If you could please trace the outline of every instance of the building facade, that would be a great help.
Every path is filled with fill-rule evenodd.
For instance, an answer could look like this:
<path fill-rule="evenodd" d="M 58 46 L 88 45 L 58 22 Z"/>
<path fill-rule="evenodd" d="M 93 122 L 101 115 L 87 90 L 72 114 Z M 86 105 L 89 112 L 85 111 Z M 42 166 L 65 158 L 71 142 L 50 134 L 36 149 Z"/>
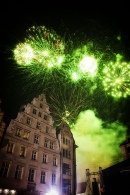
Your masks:
<path fill-rule="evenodd" d="M 126 159 L 130 158 L 130 137 L 128 137 L 124 142 L 120 144 L 120 147 L 122 152 L 122 156 L 125 161 Z"/>
<path fill-rule="evenodd" d="M 74 139 L 69 127 L 65 122 L 62 122 L 57 131 L 53 127 L 53 120 L 48 107 L 44 93 L 33 99 L 31 103 L 29 103 L 21 108 L 16 118 L 11 120 L 9 126 L 7 127 L 6 134 L 3 138 L 9 141 L 5 146 L 0 149 L 0 187 L 2 190 L 7 189 L 12 190 L 16 190 L 16 194 L 28 194 L 45 195 L 56 192 L 61 195 L 76 195 L 76 160 L 75 151 L 76 147 Z"/>

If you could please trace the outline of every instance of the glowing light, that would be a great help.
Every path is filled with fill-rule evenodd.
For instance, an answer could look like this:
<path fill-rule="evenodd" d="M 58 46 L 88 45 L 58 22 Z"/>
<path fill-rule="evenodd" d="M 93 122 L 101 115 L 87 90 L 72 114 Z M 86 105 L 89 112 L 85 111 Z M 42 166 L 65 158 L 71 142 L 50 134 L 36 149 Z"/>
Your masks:
<path fill-rule="evenodd" d="M 72 59 L 73 59 L 70 63 L 71 67 L 68 68 L 70 68 L 69 73 L 72 80 L 72 81 L 76 81 L 84 79 L 84 78 L 92 80 L 90 79 L 92 79 L 96 76 L 98 68 L 98 60 L 90 50 L 91 50 L 92 44 L 87 43 L 89 44 L 80 47 L 72 52 Z"/>
<path fill-rule="evenodd" d="M 103 70 L 103 76 L 102 81 L 104 88 L 105 91 L 107 91 L 108 95 L 113 96 L 115 98 L 125 98 L 130 95 L 130 80 L 129 82 L 130 74 L 130 63 L 124 62 L 122 62 L 121 57 L 122 56 L 118 55 L 116 57 L 116 62 L 112 62 L 112 60 Z"/>
<path fill-rule="evenodd" d="M 48 195 L 58 195 L 58 193 L 54 190 L 49 191 L 51 192 L 45 193 Z"/>
<path fill-rule="evenodd" d="M 25 42 L 23 43 L 18 44 L 14 50 L 14 59 L 16 60 L 17 64 L 24 65 L 34 65 L 31 67 L 33 70 L 33 66 L 39 65 L 40 64 L 41 65 L 41 69 L 42 71 L 46 68 L 52 68 L 56 66 L 57 67 L 61 65 L 64 59 L 64 45 L 62 40 L 61 42 L 61 38 L 52 30 L 49 30 L 43 26 L 39 26 L 37 27 L 33 26 L 26 31 L 27 33 L 27 35 L 25 39 Z"/>
<path fill-rule="evenodd" d="M 95 76 L 97 68 L 97 61 L 92 57 L 85 57 L 80 61 L 79 66 L 81 70 L 81 71 L 86 73 L 86 72 L 90 74 L 91 76 Z"/>
<path fill-rule="evenodd" d="M 25 43 L 26 44 L 22 43 L 19 43 L 21 44 L 18 44 L 14 50 L 14 58 L 17 62 L 19 65 L 27 65 L 31 64 L 32 60 L 34 56 L 34 52 L 30 45 Z"/>

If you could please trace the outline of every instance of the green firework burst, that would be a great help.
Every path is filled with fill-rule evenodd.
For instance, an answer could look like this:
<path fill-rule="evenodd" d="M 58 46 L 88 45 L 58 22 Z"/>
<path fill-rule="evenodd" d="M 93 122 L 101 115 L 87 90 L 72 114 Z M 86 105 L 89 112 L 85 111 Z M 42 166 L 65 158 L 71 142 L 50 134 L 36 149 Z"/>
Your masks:
<path fill-rule="evenodd" d="M 130 95 L 130 63 L 128 63 L 124 61 L 122 61 L 122 56 L 118 54 L 116 57 L 116 62 L 111 61 L 103 70 L 103 76 L 102 81 L 104 88 L 104 89 L 108 94 L 109 95 L 115 98 L 125 98 Z"/>

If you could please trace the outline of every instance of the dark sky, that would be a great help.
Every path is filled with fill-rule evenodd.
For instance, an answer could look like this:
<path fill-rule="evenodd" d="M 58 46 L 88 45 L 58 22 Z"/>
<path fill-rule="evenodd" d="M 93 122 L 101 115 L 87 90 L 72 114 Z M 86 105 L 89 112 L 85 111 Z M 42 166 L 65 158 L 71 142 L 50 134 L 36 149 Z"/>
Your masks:
<path fill-rule="evenodd" d="M 129 13 L 129 7 L 126 2 L 122 2 L 112 3 L 108 1 L 104 1 L 104 3 L 99 1 L 93 2 L 95 1 L 73 2 L 63 2 L 65 1 L 51 3 L 53 2 L 38 1 L 27 3 L 27 1 L 15 2 L 11 1 L 11 3 L 5 1 L 0 9 L 1 27 L 0 34 L 1 32 L 0 41 L 0 70 L 1 87 L 0 91 L 3 104 L 3 110 L 5 111 L 7 118 L 13 117 L 17 110 L 20 105 L 26 102 L 22 100 L 25 99 L 26 95 L 22 96 L 12 93 L 13 83 L 8 83 L 8 78 L 12 76 L 14 65 L 9 60 L 11 54 L 11 50 L 18 42 L 23 40 L 26 30 L 33 25 L 45 25 L 45 26 L 53 29 L 62 35 L 66 32 L 73 33 L 80 31 L 80 32 L 84 32 L 93 38 L 93 36 L 99 35 L 101 40 L 102 33 L 105 33 L 111 37 L 116 36 L 120 34 L 122 38 L 123 46 L 127 58 L 130 60 L 130 37 L 129 22 L 130 18 Z M 129 98 L 121 103 L 123 106 L 121 110 L 123 119 L 125 124 L 129 124 L 130 113 Z M 12 109 L 15 104 L 16 109 Z"/>

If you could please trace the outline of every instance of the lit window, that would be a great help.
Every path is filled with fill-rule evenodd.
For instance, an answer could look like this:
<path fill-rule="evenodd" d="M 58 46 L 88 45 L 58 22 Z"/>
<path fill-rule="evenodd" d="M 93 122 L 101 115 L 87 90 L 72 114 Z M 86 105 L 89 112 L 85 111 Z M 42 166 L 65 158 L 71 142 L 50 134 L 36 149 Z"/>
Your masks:
<path fill-rule="evenodd" d="M 33 182 L 34 182 L 35 172 L 35 170 L 31 168 L 29 170 L 28 181 Z"/>
<path fill-rule="evenodd" d="M 7 153 L 12 153 L 13 151 L 14 144 L 10 142 L 9 141 L 7 148 Z"/>
<path fill-rule="evenodd" d="M 47 154 L 43 154 L 43 163 L 47 163 Z"/>
<path fill-rule="evenodd" d="M 34 143 L 38 144 L 39 140 L 39 136 L 38 135 L 34 135 Z"/>
<path fill-rule="evenodd" d="M 17 128 L 16 131 L 15 136 L 21 137 L 21 129 Z"/>
<path fill-rule="evenodd" d="M 41 172 L 41 177 L 40 182 L 44 184 L 46 183 L 46 172 L 44 171 Z"/>
<path fill-rule="evenodd" d="M 36 160 L 37 154 L 37 152 L 36 151 L 32 151 L 32 160 Z"/>
<path fill-rule="evenodd" d="M 20 180 L 21 180 L 22 172 L 22 167 L 18 165 L 17 166 L 15 171 L 15 175 L 14 178 Z"/>
<path fill-rule="evenodd" d="M 52 173 L 52 185 L 55 185 L 56 183 L 56 174 L 54 173 Z"/>
<path fill-rule="evenodd" d="M 22 146 L 21 145 L 19 154 L 21 157 L 25 157 L 26 147 Z"/>
<path fill-rule="evenodd" d="M 25 131 L 24 130 L 23 138 L 28 140 L 29 138 L 29 132 Z"/>
<path fill-rule="evenodd" d="M 0 170 L 0 176 L 5 178 L 6 176 L 7 178 L 7 175 L 9 168 L 10 163 L 8 162 L 3 162 Z"/>

